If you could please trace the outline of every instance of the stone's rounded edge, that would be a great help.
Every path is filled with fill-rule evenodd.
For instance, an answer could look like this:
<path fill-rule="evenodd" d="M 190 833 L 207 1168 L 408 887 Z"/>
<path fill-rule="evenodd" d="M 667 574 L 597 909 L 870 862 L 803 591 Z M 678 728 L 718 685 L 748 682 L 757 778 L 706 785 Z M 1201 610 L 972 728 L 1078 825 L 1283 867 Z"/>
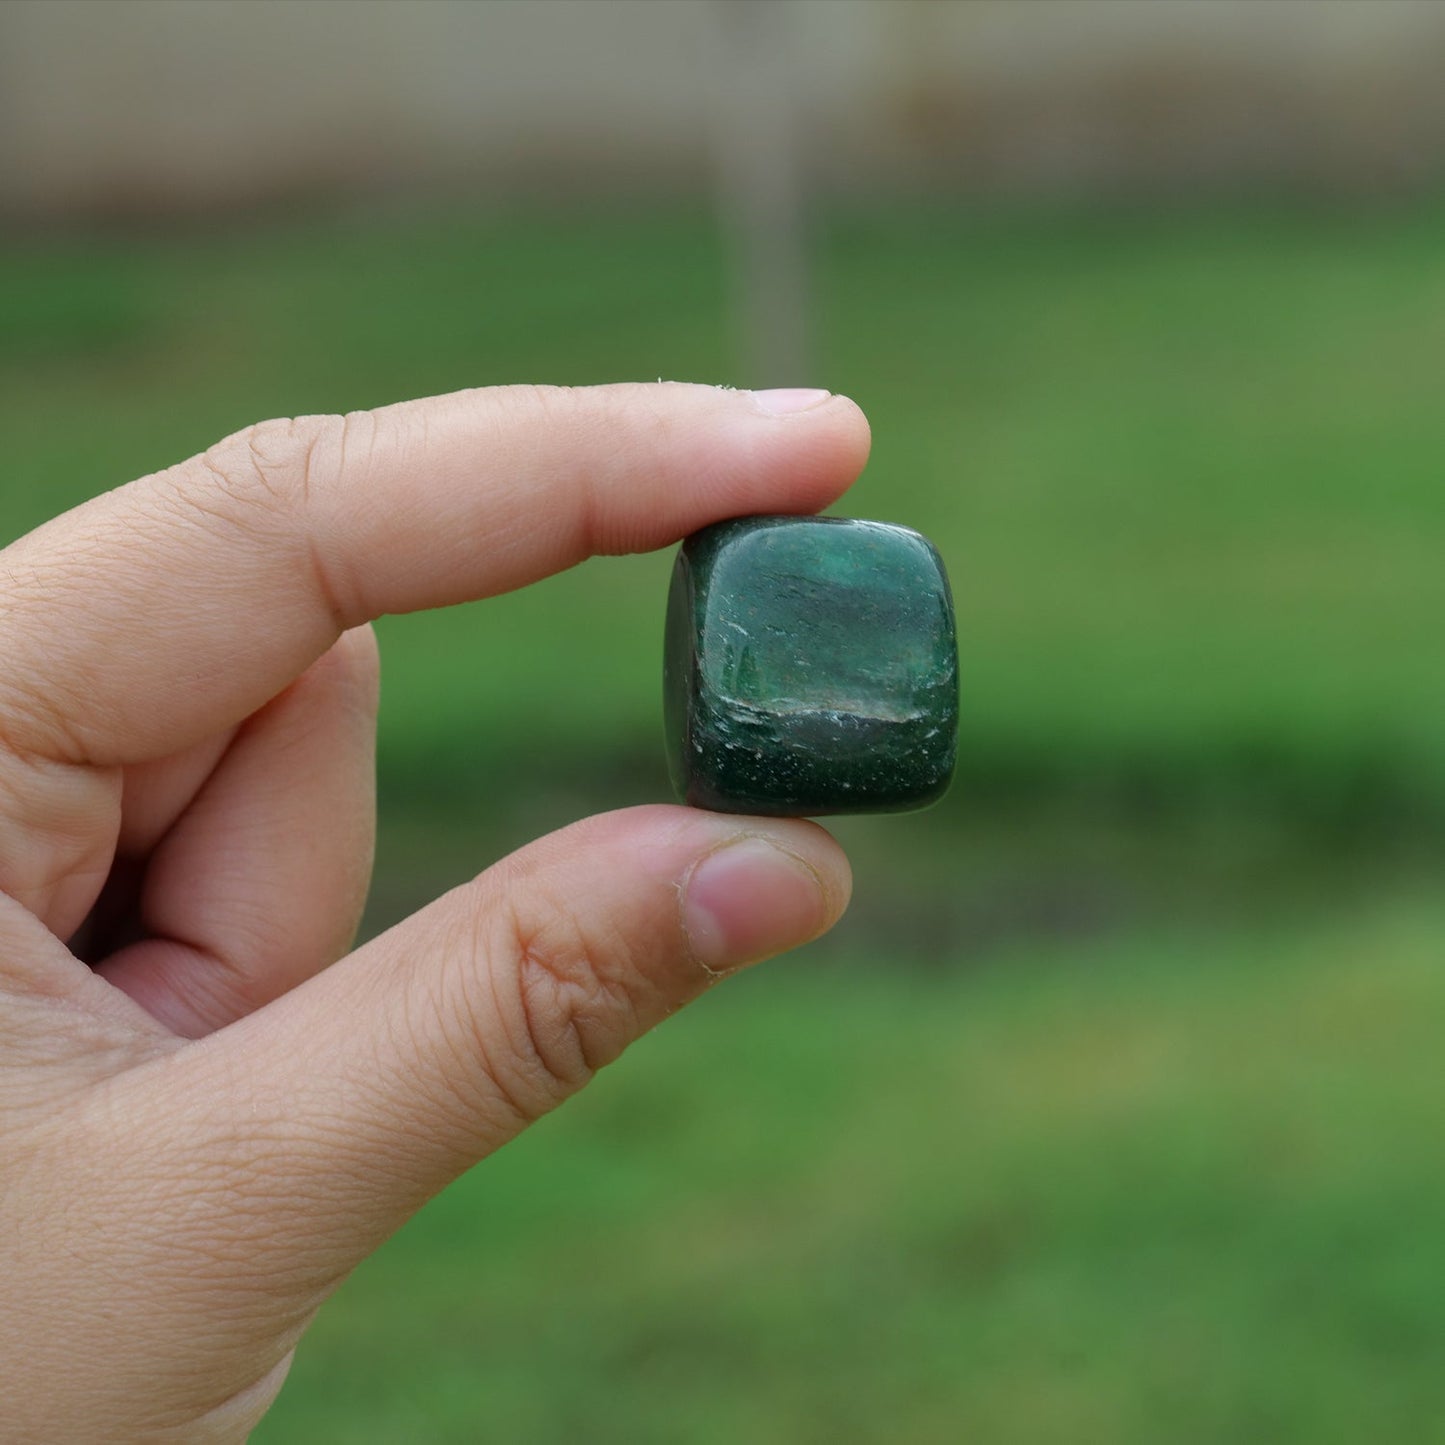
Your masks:
<path fill-rule="evenodd" d="M 950 776 L 926 793 L 908 798 L 872 802 L 856 800 L 846 805 L 836 804 L 810 805 L 806 803 L 788 803 L 766 798 L 742 798 L 710 789 L 697 778 L 683 799 L 688 805 L 708 811 L 734 815 L 765 817 L 812 818 L 855 816 L 875 816 L 921 812 L 936 806 L 950 790 Z"/>
<path fill-rule="evenodd" d="M 922 544 L 942 572 L 942 562 L 936 548 L 923 533 L 901 524 L 875 520 L 806 513 L 772 513 L 727 518 L 708 525 L 689 535 L 682 545 L 695 557 L 712 554 L 738 542 L 784 528 L 839 528 L 882 532 Z"/>
<path fill-rule="evenodd" d="M 819 815 L 765 798 L 744 798 L 714 788 L 709 780 L 700 775 L 692 779 L 683 800 L 689 805 L 708 811 L 734 815 L 770 817 L 799 817 Z"/>
<path fill-rule="evenodd" d="M 956 744 L 959 712 L 961 704 L 959 693 L 959 663 L 957 617 L 956 606 L 948 569 L 940 552 L 933 542 L 921 533 L 905 528 L 920 543 L 932 560 L 936 568 L 944 606 L 946 622 L 951 643 L 954 687 L 954 739 Z"/>
<path fill-rule="evenodd" d="M 901 524 L 887 523 L 864 523 L 866 525 L 885 529 L 911 544 L 925 556 L 936 579 L 943 606 L 944 623 L 949 641 L 954 680 L 956 685 L 958 674 L 957 620 L 952 586 L 947 567 L 937 546 L 923 533 Z"/>
<path fill-rule="evenodd" d="M 921 533 L 914 533 L 934 560 L 937 570 L 950 646 L 950 659 L 952 671 L 950 695 L 951 713 L 948 719 L 947 751 L 936 788 L 931 797 L 920 803 L 919 808 L 931 807 L 941 800 L 951 788 L 956 770 L 961 718 L 961 673 L 958 642 L 957 614 L 949 574 L 941 554 L 933 543 Z"/>
<path fill-rule="evenodd" d="M 949 751 L 946 764 L 939 769 L 935 778 L 928 786 L 919 789 L 910 801 L 899 802 L 897 806 L 886 810 L 892 812 L 920 812 L 931 808 L 940 803 L 951 790 L 956 770 L 956 746 Z"/>
<path fill-rule="evenodd" d="M 920 798 L 908 811 L 916 811 L 932 807 L 950 791 L 956 769 L 961 711 L 961 678 L 956 607 L 948 569 L 938 548 L 924 533 L 901 525 L 895 525 L 895 530 L 906 535 L 925 552 L 935 570 L 940 591 L 949 646 L 951 673 L 951 711 L 948 721 L 948 749 L 936 785 Z"/>
<path fill-rule="evenodd" d="M 696 632 L 693 561 L 685 544 L 677 552 L 670 580 L 664 631 L 663 684 L 664 741 L 670 782 L 678 799 L 690 801 L 691 779 L 690 758 L 697 683 Z"/>
<path fill-rule="evenodd" d="M 954 602 L 946 566 L 937 547 L 925 534 L 903 524 L 876 520 L 804 513 L 800 514 L 763 514 L 725 519 L 708 525 L 689 535 L 680 548 L 700 571 L 706 571 L 721 552 L 745 545 L 749 541 L 779 530 L 827 528 L 882 535 L 925 554 L 930 572 L 935 573 L 941 585 L 950 625 L 954 622 Z"/>
<path fill-rule="evenodd" d="M 752 533 L 790 524 L 840 523 L 854 520 L 807 513 L 766 513 L 726 518 L 702 527 L 687 537 L 681 545 L 690 549 L 724 544 L 735 535 Z"/>

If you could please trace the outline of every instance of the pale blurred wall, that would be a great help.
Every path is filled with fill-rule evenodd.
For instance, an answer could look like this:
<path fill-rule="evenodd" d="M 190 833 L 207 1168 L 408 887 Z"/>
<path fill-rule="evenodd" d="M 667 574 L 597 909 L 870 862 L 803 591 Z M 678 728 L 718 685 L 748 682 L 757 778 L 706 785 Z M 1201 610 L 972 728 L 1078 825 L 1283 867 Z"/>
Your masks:
<path fill-rule="evenodd" d="M 1438 0 L 729 0 L 0 0 L 0 209 L 32 217 L 211 209 L 317 193 L 343 196 L 454 189 L 492 197 L 565 190 L 632 195 L 706 189 L 713 143 L 726 141 L 717 31 L 748 4 L 782 4 L 806 165 L 826 190 L 885 194 L 901 188 L 1054 193 L 1272 185 L 1392 191 L 1436 183 L 1445 164 L 1445 4 Z"/>

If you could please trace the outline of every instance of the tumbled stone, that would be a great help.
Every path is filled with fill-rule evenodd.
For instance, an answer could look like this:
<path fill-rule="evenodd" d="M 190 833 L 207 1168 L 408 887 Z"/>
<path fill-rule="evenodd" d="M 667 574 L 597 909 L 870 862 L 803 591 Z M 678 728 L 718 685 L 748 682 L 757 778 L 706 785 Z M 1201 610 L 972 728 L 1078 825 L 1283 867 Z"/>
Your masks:
<path fill-rule="evenodd" d="M 692 805 L 719 811 L 793 816 L 909 810 L 936 801 L 947 789 L 956 756 L 958 708 L 957 653 L 951 596 L 942 560 L 928 540 L 908 528 L 876 522 L 824 517 L 765 516 L 724 521 L 688 537 L 677 556 L 668 603 L 664 667 L 664 706 L 670 771 L 677 793 Z"/>

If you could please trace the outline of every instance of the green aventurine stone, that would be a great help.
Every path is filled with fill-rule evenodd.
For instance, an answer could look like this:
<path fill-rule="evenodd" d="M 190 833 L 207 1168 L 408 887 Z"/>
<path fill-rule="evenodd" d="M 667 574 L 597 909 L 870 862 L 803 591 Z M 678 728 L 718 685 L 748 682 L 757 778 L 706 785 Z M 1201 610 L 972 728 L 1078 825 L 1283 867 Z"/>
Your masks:
<path fill-rule="evenodd" d="M 676 791 L 689 803 L 712 810 L 787 816 L 908 810 L 936 801 L 948 787 L 956 755 L 958 707 L 957 652 L 950 590 L 941 559 L 929 541 L 910 529 L 882 523 L 834 518 L 768 516 L 720 522 L 689 537 L 679 551 L 669 594 L 664 665 L 664 704 L 670 770 Z"/>

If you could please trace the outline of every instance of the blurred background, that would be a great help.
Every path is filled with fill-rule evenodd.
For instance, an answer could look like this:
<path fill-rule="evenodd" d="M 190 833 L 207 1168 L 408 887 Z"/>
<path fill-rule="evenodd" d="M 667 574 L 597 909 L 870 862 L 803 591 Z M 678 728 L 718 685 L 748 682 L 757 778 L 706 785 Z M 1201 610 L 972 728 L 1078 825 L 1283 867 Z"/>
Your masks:
<path fill-rule="evenodd" d="M 955 581 L 964 677 L 960 777 L 946 801 L 922 815 L 838 822 L 858 873 L 853 912 L 830 940 L 732 983 L 629 1053 L 580 1099 L 436 1200 L 325 1309 L 258 1441 L 956 1442 L 1445 1440 L 1445 892 L 1445 403 L 1445 5 L 1409 0 L 1276 4 L 1200 0 L 554 0 L 406 3 L 303 0 L 11 0 L 0 8 L 0 522 L 7 540 L 67 506 L 267 416 L 350 409 L 487 382 L 674 378 L 845 390 L 874 421 L 874 460 L 840 511 L 915 525 L 938 542 Z M 592 810 L 666 796 L 658 688 L 667 556 L 596 561 L 516 598 L 385 622 L 379 866 L 368 928 L 377 929 L 531 837 Z"/>

